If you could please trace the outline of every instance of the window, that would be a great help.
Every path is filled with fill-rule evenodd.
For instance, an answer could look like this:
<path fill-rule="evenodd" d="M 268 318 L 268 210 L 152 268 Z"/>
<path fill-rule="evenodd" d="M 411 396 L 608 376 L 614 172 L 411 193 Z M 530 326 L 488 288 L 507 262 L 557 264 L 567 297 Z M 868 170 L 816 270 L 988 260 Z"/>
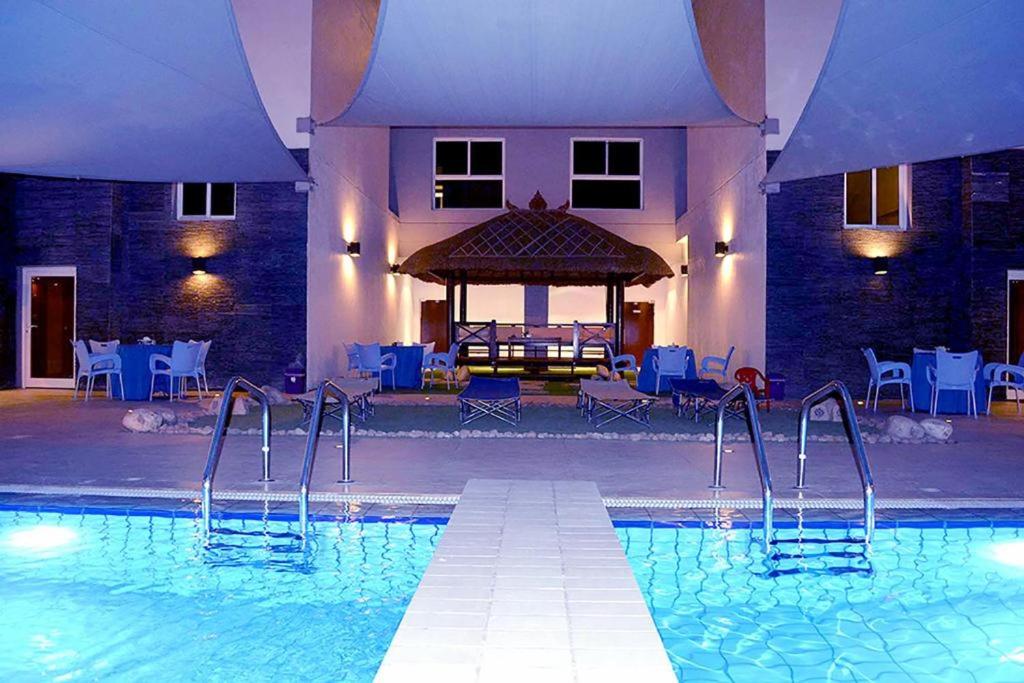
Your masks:
<path fill-rule="evenodd" d="M 178 183 L 177 188 L 177 212 L 179 220 L 226 219 L 234 219 L 235 215 L 236 186 L 232 183 Z"/>
<path fill-rule="evenodd" d="M 504 139 L 434 139 L 434 192 L 433 209 L 503 208 L 504 204 Z"/>
<path fill-rule="evenodd" d="M 908 213 L 907 195 L 909 171 L 908 166 L 893 166 L 849 173 L 845 175 L 844 225 L 850 228 L 872 228 L 894 230 L 905 230 L 908 222 Z"/>
<path fill-rule="evenodd" d="M 571 144 L 571 207 L 578 209 L 642 209 L 642 141 L 638 139 L 572 139 Z"/>

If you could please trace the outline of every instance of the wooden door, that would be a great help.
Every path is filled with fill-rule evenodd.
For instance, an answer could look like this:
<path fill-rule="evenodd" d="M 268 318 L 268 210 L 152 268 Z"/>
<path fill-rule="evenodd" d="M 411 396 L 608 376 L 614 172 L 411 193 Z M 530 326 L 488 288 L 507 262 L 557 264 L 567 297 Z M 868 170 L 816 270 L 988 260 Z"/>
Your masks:
<path fill-rule="evenodd" d="M 20 315 L 22 328 L 21 355 L 21 385 L 27 387 L 73 387 L 74 355 L 71 343 L 75 336 L 75 312 L 76 276 L 74 267 L 25 267 L 21 273 L 21 304 Z"/>
<path fill-rule="evenodd" d="M 634 354 L 639 364 L 645 350 L 654 344 L 654 302 L 626 302 L 624 307 L 623 326 L 623 336 L 622 353 Z"/>
<path fill-rule="evenodd" d="M 420 343 L 434 342 L 436 352 L 447 352 L 450 346 L 449 337 L 449 331 L 447 325 L 447 303 L 443 300 L 423 300 L 421 304 L 421 322 Z"/>

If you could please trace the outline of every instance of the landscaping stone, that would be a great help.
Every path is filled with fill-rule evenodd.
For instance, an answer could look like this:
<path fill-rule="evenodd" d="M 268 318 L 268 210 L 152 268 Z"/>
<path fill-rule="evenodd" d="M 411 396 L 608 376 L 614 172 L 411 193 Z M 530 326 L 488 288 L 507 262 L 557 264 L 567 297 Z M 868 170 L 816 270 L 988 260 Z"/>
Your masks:
<path fill-rule="evenodd" d="M 291 403 L 291 399 L 280 390 L 275 387 L 269 385 L 265 385 L 261 387 L 261 389 L 267 397 L 268 401 L 271 405 L 285 405 Z"/>
<path fill-rule="evenodd" d="M 247 415 L 250 409 L 259 405 L 256 401 L 246 396 L 237 396 L 232 407 L 232 415 Z M 220 410 L 223 397 L 217 396 L 212 399 L 209 410 L 210 414 L 218 414 Z"/>
<path fill-rule="evenodd" d="M 893 439 L 897 441 L 912 441 L 924 439 L 925 433 L 924 428 L 913 419 L 900 415 L 893 415 L 888 418 L 886 424 L 885 433 Z"/>
<path fill-rule="evenodd" d="M 147 432 L 157 432 L 163 423 L 161 416 L 155 411 L 148 409 L 128 410 L 122 421 L 122 425 L 129 431 L 142 433 Z"/>
<path fill-rule="evenodd" d="M 931 418 L 926 418 L 919 423 L 921 427 L 927 436 L 940 441 L 947 441 L 952 436 L 953 430 L 953 425 L 942 420 Z"/>
<path fill-rule="evenodd" d="M 810 413 L 810 420 L 821 422 L 841 422 L 841 415 L 838 403 L 835 399 L 829 399 L 812 407 Z"/>

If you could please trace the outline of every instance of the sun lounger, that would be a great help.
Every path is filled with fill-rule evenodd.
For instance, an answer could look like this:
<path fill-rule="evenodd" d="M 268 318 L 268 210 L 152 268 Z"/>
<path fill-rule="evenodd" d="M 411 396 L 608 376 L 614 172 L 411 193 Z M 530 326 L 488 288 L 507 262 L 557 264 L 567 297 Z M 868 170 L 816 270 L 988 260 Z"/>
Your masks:
<path fill-rule="evenodd" d="M 704 413 L 716 411 L 720 400 L 726 394 L 726 390 L 714 380 L 671 378 L 670 383 L 672 391 L 672 397 L 677 416 L 682 416 L 688 411 L 692 411 L 693 420 L 698 422 Z M 741 413 L 727 406 L 726 416 L 737 417 L 742 417 Z"/>
<path fill-rule="evenodd" d="M 655 403 L 656 398 L 635 390 L 625 381 L 609 381 L 585 379 L 580 382 L 580 397 L 581 409 L 585 417 L 598 428 L 620 418 L 626 418 L 644 426 L 650 427 L 650 407 Z"/>
<path fill-rule="evenodd" d="M 367 418 L 373 414 L 373 406 L 370 399 L 377 386 L 377 380 L 367 379 L 340 378 L 331 380 L 344 391 L 349 399 L 351 414 L 361 421 L 365 422 Z M 316 390 L 312 390 L 296 397 L 297 402 L 302 406 L 303 412 L 302 427 L 307 427 L 310 422 L 315 401 Z M 325 402 L 324 416 L 341 421 L 341 405 L 338 400 L 328 395 Z"/>
<path fill-rule="evenodd" d="M 473 376 L 466 387 L 458 396 L 460 415 L 460 422 L 464 425 L 486 416 L 491 416 L 512 425 L 517 425 L 521 416 L 521 393 L 518 379 L 488 378 Z"/>

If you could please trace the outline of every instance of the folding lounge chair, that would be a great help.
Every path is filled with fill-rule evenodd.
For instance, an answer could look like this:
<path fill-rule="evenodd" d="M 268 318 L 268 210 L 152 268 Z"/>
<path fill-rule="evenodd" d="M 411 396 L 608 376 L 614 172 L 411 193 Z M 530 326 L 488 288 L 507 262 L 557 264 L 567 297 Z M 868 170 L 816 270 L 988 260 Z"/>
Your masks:
<path fill-rule="evenodd" d="M 472 376 L 466 388 L 458 396 L 460 416 L 460 422 L 464 425 L 486 416 L 492 416 L 511 425 L 517 425 L 521 416 L 521 396 L 518 378 L 501 379 Z"/>
<path fill-rule="evenodd" d="M 656 398 L 635 390 L 624 380 L 610 382 L 606 381 L 583 379 L 580 384 L 582 410 L 585 417 L 598 428 L 620 418 L 625 418 L 644 426 L 650 427 L 650 407 L 655 403 Z"/>
<path fill-rule="evenodd" d="M 718 404 L 727 391 L 714 380 L 700 379 L 696 380 L 672 378 L 670 382 L 676 414 L 681 417 L 688 411 L 692 411 L 692 417 L 695 422 L 699 421 L 702 415 L 709 412 L 713 413 L 717 411 Z M 742 418 L 742 413 L 730 406 L 726 406 L 726 416 Z"/>
<path fill-rule="evenodd" d="M 339 378 L 332 380 L 348 395 L 351 415 L 364 423 L 368 417 L 373 415 L 373 406 L 370 400 L 377 385 L 377 379 L 363 379 Z M 296 397 L 296 401 L 301 405 L 303 412 L 302 427 L 308 427 L 312 417 L 312 411 L 315 403 L 316 389 Z M 324 418 L 334 418 L 340 422 L 342 410 L 341 403 L 331 396 L 327 396 L 324 411 Z"/>

